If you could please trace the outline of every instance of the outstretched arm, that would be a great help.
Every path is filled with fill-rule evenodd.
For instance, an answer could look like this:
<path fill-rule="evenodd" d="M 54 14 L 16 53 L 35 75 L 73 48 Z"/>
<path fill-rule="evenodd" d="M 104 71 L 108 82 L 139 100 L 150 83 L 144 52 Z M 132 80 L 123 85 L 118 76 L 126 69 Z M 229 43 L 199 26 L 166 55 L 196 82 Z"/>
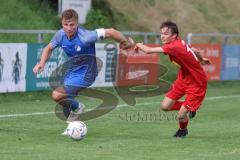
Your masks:
<path fill-rule="evenodd" d="M 137 49 L 139 49 L 146 53 L 160 53 L 164 52 L 163 48 L 161 47 L 149 47 L 141 43 L 137 43 L 136 45 Z"/>
<path fill-rule="evenodd" d="M 50 56 L 52 51 L 51 43 L 50 43 L 43 49 L 41 58 L 39 63 L 37 63 L 33 69 L 34 74 L 37 74 L 40 70 L 40 72 L 43 71 L 44 67 L 46 62 Z"/>
<path fill-rule="evenodd" d="M 118 42 L 127 41 L 127 38 L 120 32 L 119 31 L 112 28 L 108 28 L 110 29 L 105 29 L 105 37 L 107 38 L 111 38 L 117 41 Z"/>
<path fill-rule="evenodd" d="M 132 39 L 128 37 L 128 38 L 126 37 L 120 32 L 119 31 L 112 28 L 108 28 L 110 29 L 105 29 L 105 37 L 107 38 L 111 38 L 118 42 L 120 42 L 120 48 L 125 49 L 127 49 L 132 47 L 136 44 L 135 43 Z"/>

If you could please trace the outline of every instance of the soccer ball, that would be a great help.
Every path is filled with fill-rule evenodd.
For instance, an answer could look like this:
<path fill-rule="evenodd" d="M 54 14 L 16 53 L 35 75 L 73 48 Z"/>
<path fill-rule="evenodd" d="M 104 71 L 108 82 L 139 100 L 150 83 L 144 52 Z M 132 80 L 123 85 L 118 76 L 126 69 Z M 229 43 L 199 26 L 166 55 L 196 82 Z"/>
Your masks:
<path fill-rule="evenodd" d="M 67 128 L 67 130 L 68 136 L 69 136 L 74 140 L 81 140 L 86 136 L 87 132 L 87 127 L 85 123 L 81 121 L 72 121 L 74 122 L 70 122 Z"/>

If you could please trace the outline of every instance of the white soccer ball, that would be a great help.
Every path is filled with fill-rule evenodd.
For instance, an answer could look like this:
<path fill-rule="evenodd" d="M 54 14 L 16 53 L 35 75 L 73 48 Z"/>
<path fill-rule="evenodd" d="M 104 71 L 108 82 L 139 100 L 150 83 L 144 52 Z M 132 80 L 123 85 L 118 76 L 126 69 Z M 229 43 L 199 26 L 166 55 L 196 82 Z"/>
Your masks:
<path fill-rule="evenodd" d="M 81 121 L 72 121 L 74 122 L 70 122 L 67 128 L 68 135 L 74 140 L 80 140 L 84 138 L 86 136 L 87 132 L 87 127 L 85 123 Z"/>

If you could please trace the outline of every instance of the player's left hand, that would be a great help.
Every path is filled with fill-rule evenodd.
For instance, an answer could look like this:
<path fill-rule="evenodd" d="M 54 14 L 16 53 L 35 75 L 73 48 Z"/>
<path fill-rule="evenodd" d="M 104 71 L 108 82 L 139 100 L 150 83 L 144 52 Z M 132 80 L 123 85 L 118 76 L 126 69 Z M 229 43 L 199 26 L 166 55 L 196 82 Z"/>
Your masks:
<path fill-rule="evenodd" d="M 202 65 L 211 65 L 213 63 L 207 58 L 203 58 L 201 62 Z"/>

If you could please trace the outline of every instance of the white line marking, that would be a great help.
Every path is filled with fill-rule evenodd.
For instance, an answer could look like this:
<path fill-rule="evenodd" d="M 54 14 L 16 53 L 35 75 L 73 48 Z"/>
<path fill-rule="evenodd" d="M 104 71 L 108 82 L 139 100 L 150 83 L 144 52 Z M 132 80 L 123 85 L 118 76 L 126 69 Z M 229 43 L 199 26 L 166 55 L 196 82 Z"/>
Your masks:
<path fill-rule="evenodd" d="M 218 96 L 212 97 L 208 97 L 204 100 L 210 100 L 223 99 L 235 98 L 240 97 L 240 95 L 232 95 L 228 96 Z"/>
<path fill-rule="evenodd" d="M 29 116 L 42 115 L 46 115 L 55 113 L 53 112 L 34 112 L 32 113 L 26 113 L 12 114 L 4 115 L 0 115 L 0 118 L 15 117 L 24 117 Z"/>
<path fill-rule="evenodd" d="M 14 114 L 0 115 L 0 119 L 3 118 L 18 117 L 36 116 L 41 115 L 39 116 L 44 115 L 54 114 L 56 112 L 34 112 L 32 113 L 20 113 Z M 227 96 L 222 96 L 208 97 L 204 100 L 206 101 L 211 100 L 223 99 L 236 98 L 240 97 L 240 95 L 231 95 Z M 150 102 L 146 103 L 139 103 L 134 106 L 144 105 L 147 105 L 158 104 L 161 102 Z M 118 105 L 117 108 L 130 106 L 126 104 L 121 104 L 123 105 Z"/>

